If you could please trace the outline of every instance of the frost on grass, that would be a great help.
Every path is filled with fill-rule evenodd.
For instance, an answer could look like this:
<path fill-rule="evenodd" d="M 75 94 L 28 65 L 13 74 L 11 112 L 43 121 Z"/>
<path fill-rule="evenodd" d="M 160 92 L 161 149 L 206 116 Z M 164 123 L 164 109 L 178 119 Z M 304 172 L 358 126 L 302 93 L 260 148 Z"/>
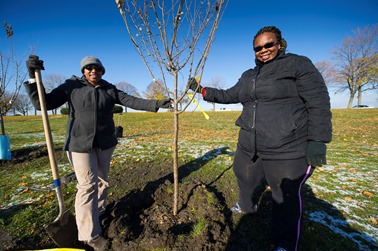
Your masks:
<path fill-rule="evenodd" d="M 8 199 L 3 201 L 0 205 L 0 209 L 7 209 L 14 206 L 25 204 L 32 204 L 35 202 L 40 200 L 44 196 L 46 192 L 52 191 L 54 188 L 52 174 L 51 169 L 45 169 L 41 170 L 23 174 L 23 178 L 25 178 L 25 182 L 20 183 L 16 186 L 9 192 Z M 66 174 L 72 170 L 71 165 L 67 163 L 68 164 L 58 164 L 58 168 L 60 176 Z"/>
<path fill-rule="evenodd" d="M 346 238 L 354 241 L 358 245 L 360 250 L 370 250 L 360 241 L 362 240 L 373 245 L 375 245 L 377 235 L 372 236 L 358 232 L 349 232 L 344 230 L 347 226 L 356 223 L 355 221 L 346 221 L 343 219 L 336 218 L 322 211 L 315 211 L 309 214 L 309 220 L 322 224 L 327 227 L 332 231 Z M 365 225 L 361 227 L 372 230 L 376 234 L 377 229 L 371 229 L 371 226 Z"/>
<path fill-rule="evenodd" d="M 378 230 L 377 226 L 369 221 L 371 217 L 377 219 L 378 206 L 374 198 L 376 191 L 376 183 L 378 171 L 369 165 L 364 165 L 364 163 L 352 164 L 350 163 L 356 163 L 351 160 L 344 158 L 344 162 L 332 163 L 335 165 L 325 166 L 322 168 L 317 168 L 313 176 L 307 183 L 316 195 L 329 203 L 342 214 L 343 219 L 334 216 L 330 213 L 321 210 L 317 211 L 312 211 L 309 215 L 309 220 L 320 223 L 327 227 L 332 231 L 344 237 L 354 241 L 359 246 L 360 250 L 367 250 L 362 241 L 370 243 L 374 247 L 378 248 L 376 241 L 378 238 Z M 345 227 L 347 225 L 351 226 L 356 231 L 348 232 Z"/>
<path fill-rule="evenodd" d="M 155 159 L 159 154 L 159 157 L 171 158 L 173 150 L 171 144 L 171 140 L 162 140 L 158 142 L 150 143 L 145 143 L 137 142 L 133 137 L 129 137 L 125 138 L 120 138 L 117 146 L 114 152 L 113 161 L 119 163 L 123 163 L 127 157 L 138 161 L 150 161 Z M 179 159 L 186 160 L 201 159 L 205 161 L 213 158 L 208 153 L 210 152 L 214 155 L 218 155 L 222 153 L 232 157 L 233 153 L 231 150 L 221 150 L 227 147 L 223 145 L 222 146 L 222 142 L 216 142 L 212 141 L 211 144 L 194 144 L 191 142 L 183 140 L 179 142 Z M 226 158 L 226 164 L 230 165 L 232 162 L 231 158 Z"/>
<path fill-rule="evenodd" d="M 44 133 L 31 133 L 27 135 L 28 142 L 34 142 L 21 145 L 20 147 L 23 148 L 38 149 L 38 148 L 46 146 L 46 139 Z M 57 144 L 63 144 L 65 141 L 65 136 L 52 134 L 53 139 L 53 143 L 56 145 Z M 12 142 L 12 147 L 18 147 L 18 146 L 17 142 Z"/>

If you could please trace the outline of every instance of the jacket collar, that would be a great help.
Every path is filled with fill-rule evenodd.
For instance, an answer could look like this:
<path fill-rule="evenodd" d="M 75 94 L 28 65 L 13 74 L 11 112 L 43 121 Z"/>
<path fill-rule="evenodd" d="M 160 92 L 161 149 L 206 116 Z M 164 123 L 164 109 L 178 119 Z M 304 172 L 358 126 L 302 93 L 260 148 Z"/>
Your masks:
<path fill-rule="evenodd" d="M 86 79 L 84 75 L 83 74 L 81 78 L 74 76 L 72 77 L 74 77 L 82 83 L 82 84 L 87 85 L 91 85 Z M 96 87 L 98 88 L 104 87 L 110 85 L 110 83 L 103 79 L 101 79 L 99 83 L 99 86 Z"/>

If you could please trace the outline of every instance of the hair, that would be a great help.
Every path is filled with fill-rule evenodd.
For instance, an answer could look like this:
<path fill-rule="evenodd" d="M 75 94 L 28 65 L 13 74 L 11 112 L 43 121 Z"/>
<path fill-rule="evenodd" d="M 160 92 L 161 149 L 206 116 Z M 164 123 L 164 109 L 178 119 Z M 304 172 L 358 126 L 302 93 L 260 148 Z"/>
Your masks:
<path fill-rule="evenodd" d="M 255 39 L 259 36 L 265 33 L 266 33 L 270 32 L 275 34 L 276 37 L 278 42 L 281 44 L 282 36 L 281 37 L 281 32 L 277 27 L 273 26 L 268 26 L 261 28 L 256 34 L 253 40 L 253 44 L 255 43 Z M 286 41 L 284 40 L 285 41 L 285 45 L 286 45 Z"/>
<path fill-rule="evenodd" d="M 281 43 L 280 41 L 281 49 L 286 49 L 287 47 L 287 41 L 283 38 L 281 38 Z"/>

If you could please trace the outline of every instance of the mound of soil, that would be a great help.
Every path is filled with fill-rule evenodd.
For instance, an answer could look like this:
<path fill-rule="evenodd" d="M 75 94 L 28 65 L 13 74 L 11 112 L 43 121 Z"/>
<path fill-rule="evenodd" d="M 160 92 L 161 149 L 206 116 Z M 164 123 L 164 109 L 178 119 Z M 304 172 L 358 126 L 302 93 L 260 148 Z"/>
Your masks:
<path fill-rule="evenodd" d="M 170 250 L 222 250 L 226 246 L 230 230 L 229 223 L 224 213 L 224 209 L 220 207 L 221 203 L 215 199 L 203 184 L 188 184 L 181 187 L 183 192 L 179 201 L 184 201 L 183 209 L 179 211 L 175 217 L 172 212 L 172 196 L 168 196 L 167 191 L 171 190 L 173 186 L 169 180 L 167 180 L 152 193 L 149 189 L 154 189 L 148 187 L 135 191 L 108 207 L 107 213 L 103 221 L 106 236 L 112 240 L 112 250 L 152 250 L 160 248 Z"/>
<path fill-rule="evenodd" d="M 131 250 L 268 250 L 270 241 L 269 223 L 270 224 L 271 195 L 268 191 L 262 198 L 258 212 L 252 215 L 243 215 L 237 225 L 234 224 L 234 218 L 230 209 L 224 200 L 232 193 L 231 189 L 221 193 L 211 186 L 193 180 L 180 183 L 180 190 L 178 211 L 177 215 L 173 216 L 173 179 L 170 171 L 172 165 L 168 162 L 166 166 L 156 167 L 153 170 L 163 170 L 159 177 L 146 184 L 140 189 L 135 189 L 123 197 L 117 199 L 109 204 L 106 211 L 101 220 L 105 236 L 111 240 L 111 249 L 116 251 Z M 125 186 L 125 181 L 130 175 L 135 179 L 140 179 L 144 176 L 153 176 L 158 174 L 153 172 L 149 165 L 141 163 L 132 168 L 132 173 L 124 173 L 123 177 L 117 174 L 117 178 L 112 180 L 112 185 L 119 187 Z M 179 168 L 179 176 L 184 178 L 188 173 L 185 165 Z"/>

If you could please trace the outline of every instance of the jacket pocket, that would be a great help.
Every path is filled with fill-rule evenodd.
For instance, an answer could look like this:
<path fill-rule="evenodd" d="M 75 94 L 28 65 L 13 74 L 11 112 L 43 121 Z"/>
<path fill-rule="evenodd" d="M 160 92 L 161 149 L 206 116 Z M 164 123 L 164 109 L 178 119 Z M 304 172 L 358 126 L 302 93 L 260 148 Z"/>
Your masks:
<path fill-rule="evenodd" d="M 274 149 L 278 149 L 296 140 L 297 140 L 296 130 L 297 126 L 294 120 L 291 112 L 290 105 L 286 105 L 279 108 L 275 107 L 276 111 L 272 110 L 264 114 L 257 114 L 258 118 L 256 119 L 257 143 L 258 148 L 262 149 L 269 148 Z"/>

